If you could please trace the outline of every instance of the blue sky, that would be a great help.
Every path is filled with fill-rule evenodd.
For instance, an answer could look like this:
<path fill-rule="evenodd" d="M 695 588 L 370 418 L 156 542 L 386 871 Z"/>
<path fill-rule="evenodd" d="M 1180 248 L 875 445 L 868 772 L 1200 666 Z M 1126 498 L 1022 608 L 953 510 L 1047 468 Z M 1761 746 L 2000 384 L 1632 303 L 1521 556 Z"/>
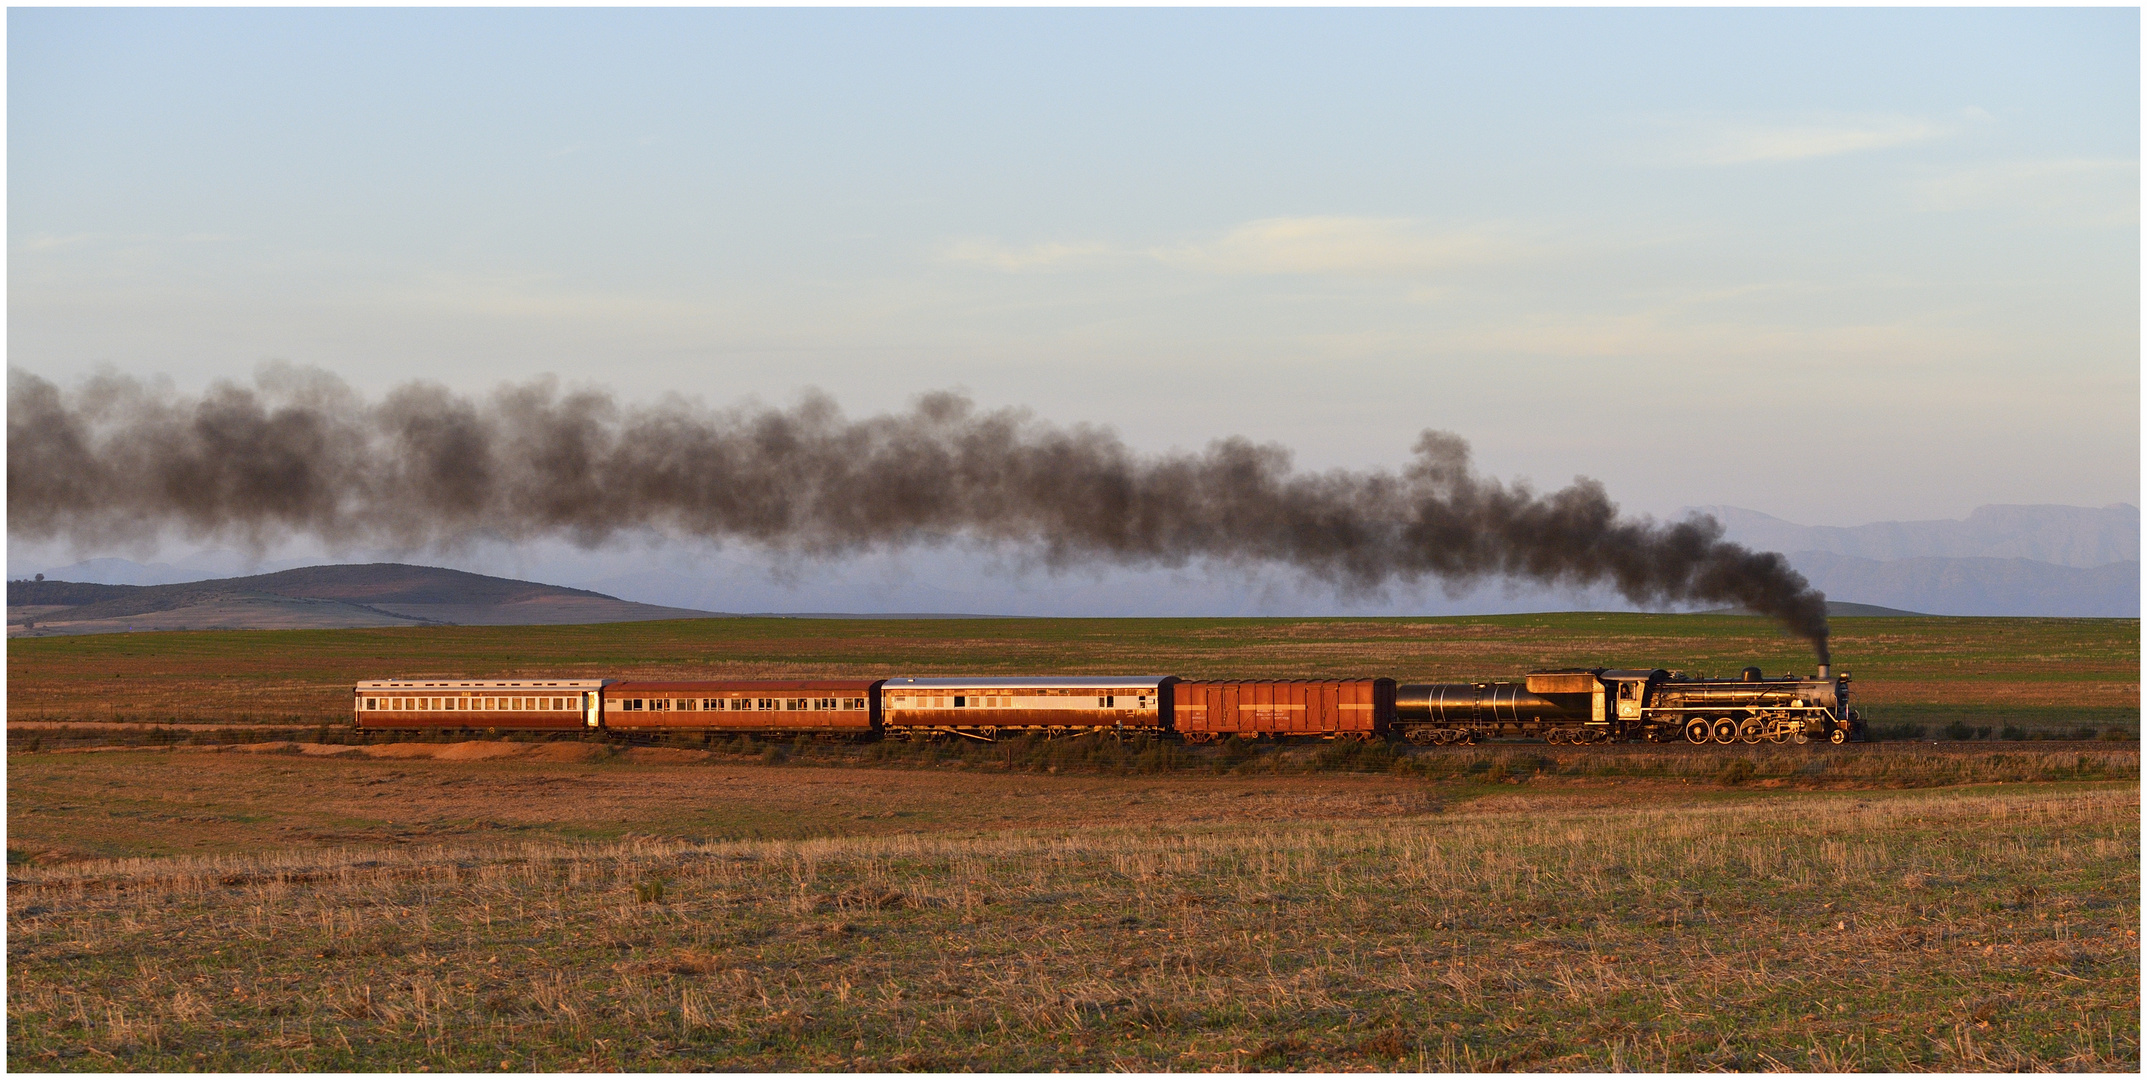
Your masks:
<path fill-rule="evenodd" d="M 9 12 L 9 363 L 66 383 L 102 364 L 194 389 L 274 359 L 323 366 L 369 392 L 419 377 L 474 391 L 544 372 L 644 400 L 675 392 L 716 404 L 826 389 L 854 414 L 901 407 L 918 392 L 951 387 L 1064 422 L 1109 423 L 1138 448 L 1198 447 L 1230 433 L 1286 443 L 1307 467 L 1399 465 L 1422 427 L 1469 438 L 1484 470 L 1553 487 L 1586 473 L 1636 513 L 1728 503 L 1815 525 L 1963 515 L 1981 503 L 2136 501 L 2139 488 L 2139 31 L 2137 10 L 1177 11 L 14 9 Z"/>

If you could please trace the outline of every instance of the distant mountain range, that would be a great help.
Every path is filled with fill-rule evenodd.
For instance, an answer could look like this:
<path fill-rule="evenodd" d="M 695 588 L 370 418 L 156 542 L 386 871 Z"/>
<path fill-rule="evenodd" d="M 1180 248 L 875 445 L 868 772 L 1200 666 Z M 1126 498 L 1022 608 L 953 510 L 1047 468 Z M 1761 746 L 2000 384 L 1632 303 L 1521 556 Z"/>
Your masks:
<path fill-rule="evenodd" d="M 1850 528 L 1798 525 L 1754 511 L 1724 506 L 1687 508 L 1714 516 L 1724 524 L 1728 538 L 1756 549 L 1779 551 L 1827 596 L 1933 614 L 1972 615 L 2139 617 L 2140 611 L 2140 508 L 2127 503 L 2098 508 L 2045 505 L 1990 505 L 1977 508 L 1966 519 L 1874 523 Z"/>
<path fill-rule="evenodd" d="M 1754 548 L 1793 554 L 1812 552 L 1879 561 L 1925 558 L 2021 559 L 2067 567 L 2092 568 L 2141 558 L 2140 508 L 2126 503 L 2096 508 L 2043 505 L 1988 505 L 1977 508 L 1964 520 L 1878 522 L 1854 527 L 1802 526 L 1755 511 L 1729 506 L 1686 507 L 1686 511 L 1710 514 L 1725 525 L 1729 538 Z"/>
<path fill-rule="evenodd" d="M 710 612 L 637 603 L 598 593 L 443 569 L 390 563 L 307 567 L 254 576 L 160 585 L 123 585 L 23 579 L 6 583 L 9 636 L 99 633 L 131 630 L 344 628 L 438 624 L 485 625 L 577 624 L 706 617 Z"/>
<path fill-rule="evenodd" d="M 662 549 L 548 553 L 540 546 L 518 546 L 469 562 L 508 577 L 386 563 L 305 567 L 227 577 L 261 564 L 238 552 L 204 550 L 167 564 L 101 557 L 43 571 L 57 582 L 9 585 L 9 634 L 80 633 L 135 629 L 603 622 L 705 616 L 717 612 L 853 612 L 888 617 L 901 612 L 974 612 L 994 615 L 1075 617 L 1477 614 L 1555 610 L 1620 610 L 1627 604 L 1608 589 L 1563 590 L 1491 581 L 1457 594 L 1399 588 L 1388 598 L 1345 603 L 1275 567 L 1085 568 L 1063 575 L 1027 571 L 1000 555 L 948 548 L 831 562 L 758 564 L 740 553 Z M 1737 507 L 1700 507 L 1724 522 L 1729 538 L 1759 549 L 1780 551 L 1827 596 L 1836 616 L 1906 614 L 2137 617 L 2140 611 L 2139 509 L 2123 504 L 2109 507 L 1985 506 L 1959 521 L 1883 522 L 1849 528 L 1805 526 Z M 579 588 L 534 584 L 529 578 L 571 582 Z"/>

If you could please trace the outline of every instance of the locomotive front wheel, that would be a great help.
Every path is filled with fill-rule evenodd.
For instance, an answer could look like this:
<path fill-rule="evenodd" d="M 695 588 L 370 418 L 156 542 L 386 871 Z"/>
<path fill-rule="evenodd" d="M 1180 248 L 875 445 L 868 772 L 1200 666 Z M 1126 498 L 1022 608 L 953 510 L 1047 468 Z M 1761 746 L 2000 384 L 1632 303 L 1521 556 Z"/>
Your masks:
<path fill-rule="evenodd" d="M 1685 738 L 1694 745 L 1704 744 L 1710 740 L 1711 730 L 1709 722 L 1703 718 L 1694 718 L 1688 722 L 1684 730 Z"/>
<path fill-rule="evenodd" d="M 1764 726 L 1761 721 L 1756 718 L 1748 718 L 1739 726 L 1739 736 L 1742 742 L 1749 744 L 1757 744 L 1762 740 L 1764 733 Z"/>
<path fill-rule="evenodd" d="M 1845 730 L 1840 728 L 1835 728 L 1829 736 L 1829 741 L 1836 745 L 1841 745 L 1847 741 L 1847 734 Z"/>
<path fill-rule="evenodd" d="M 1809 735 L 1800 729 L 1792 734 L 1792 741 L 1797 745 L 1806 745 L 1810 740 Z"/>

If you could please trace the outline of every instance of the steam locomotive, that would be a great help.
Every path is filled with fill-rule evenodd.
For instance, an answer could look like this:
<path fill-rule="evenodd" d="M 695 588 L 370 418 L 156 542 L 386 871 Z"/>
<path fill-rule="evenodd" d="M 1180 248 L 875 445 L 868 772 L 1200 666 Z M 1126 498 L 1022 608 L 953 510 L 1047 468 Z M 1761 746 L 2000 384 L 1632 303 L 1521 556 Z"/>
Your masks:
<path fill-rule="evenodd" d="M 1864 724 L 1849 702 L 1850 678 L 1821 665 L 1816 676 L 1769 676 L 1750 666 L 1735 678 L 1703 678 L 1661 669 L 1571 669 L 1531 672 L 1520 682 L 1400 685 L 1393 679 L 1192 681 L 1172 676 L 831 679 L 821 680 L 376 680 L 354 687 L 354 719 L 360 732 L 408 730 L 527 732 L 602 732 L 630 737 L 669 734 L 807 735 L 907 739 L 1151 735 L 1198 743 L 1224 738 L 1402 740 L 1421 745 L 1465 744 L 1493 738 L 1538 738 L 1554 744 L 1686 741 L 1693 744 L 1845 742 L 1864 738 Z"/>

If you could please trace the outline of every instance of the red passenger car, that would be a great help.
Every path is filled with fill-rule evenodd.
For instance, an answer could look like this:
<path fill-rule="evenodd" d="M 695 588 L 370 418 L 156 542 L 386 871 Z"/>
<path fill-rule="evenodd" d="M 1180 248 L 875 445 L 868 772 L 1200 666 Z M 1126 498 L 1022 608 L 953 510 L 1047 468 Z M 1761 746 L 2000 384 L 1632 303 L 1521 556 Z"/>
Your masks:
<path fill-rule="evenodd" d="M 1391 678 L 1353 680 L 1269 680 L 1218 682 L 1178 682 L 1172 687 L 1174 728 L 1189 743 L 1205 742 L 1234 735 L 1368 740 L 1388 730 L 1394 715 L 1396 684 Z"/>
<path fill-rule="evenodd" d="M 722 732 L 753 733 L 869 734 L 878 728 L 876 680 L 836 679 L 783 681 L 757 680 L 625 681 L 610 683 L 603 692 L 603 725 L 607 730 L 636 733 Z"/>

